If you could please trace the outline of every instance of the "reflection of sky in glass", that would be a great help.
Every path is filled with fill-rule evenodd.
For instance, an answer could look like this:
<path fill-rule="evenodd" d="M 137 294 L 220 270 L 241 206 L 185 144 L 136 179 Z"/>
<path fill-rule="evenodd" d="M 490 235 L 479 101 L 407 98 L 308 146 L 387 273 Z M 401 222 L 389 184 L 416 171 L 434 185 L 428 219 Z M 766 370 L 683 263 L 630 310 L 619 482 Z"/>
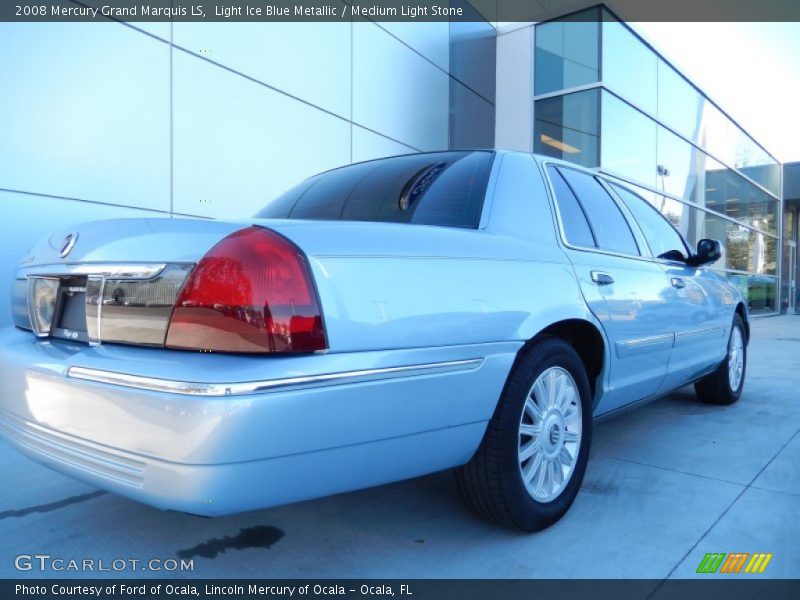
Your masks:
<path fill-rule="evenodd" d="M 800 54 L 800 23 L 633 23 L 633 27 L 638 31 L 686 75 L 697 83 L 754 137 L 782 161 L 800 160 L 800 120 L 792 117 L 797 111 L 797 99 L 800 95 L 800 72 L 797 68 L 797 58 Z"/>

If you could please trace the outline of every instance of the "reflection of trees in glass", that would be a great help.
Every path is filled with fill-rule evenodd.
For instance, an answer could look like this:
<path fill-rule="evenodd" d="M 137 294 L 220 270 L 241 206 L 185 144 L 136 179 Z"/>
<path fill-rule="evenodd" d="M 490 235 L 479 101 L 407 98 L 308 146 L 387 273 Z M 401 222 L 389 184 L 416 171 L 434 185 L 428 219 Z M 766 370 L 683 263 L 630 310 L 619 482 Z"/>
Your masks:
<path fill-rule="evenodd" d="M 728 261 L 727 268 L 735 269 L 745 271 L 749 270 L 751 254 L 750 249 L 750 231 L 734 224 L 729 224 L 727 227 L 726 245 L 727 249 Z"/>
<path fill-rule="evenodd" d="M 777 239 L 765 235 L 766 248 L 765 269 L 764 273 L 777 274 Z"/>

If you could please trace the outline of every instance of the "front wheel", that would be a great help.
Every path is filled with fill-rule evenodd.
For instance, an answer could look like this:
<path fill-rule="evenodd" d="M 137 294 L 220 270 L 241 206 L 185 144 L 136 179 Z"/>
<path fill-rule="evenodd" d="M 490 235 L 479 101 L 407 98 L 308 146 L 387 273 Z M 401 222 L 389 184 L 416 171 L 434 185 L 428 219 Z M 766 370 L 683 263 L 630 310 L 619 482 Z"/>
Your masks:
<path fill-rule="evenodd" d="M 747 346 L 744 322 L 740 315 L 735 314 L 727 348 L 727 353 L 725 358 L 716 370 L 699 381 L 695 385 L 695 390 L 700 400 L 707 403 L 721 405 L 730 405 L 737 401 L 741 395 L 744 384 L 747 359 Z"/>
<path fill-rule="evenodd" d="M 592 424 L 590 387 L 585 369 L 580 358 L 572 347 L 561 339 L 548 337 L 541 340 L 529 348 L 513 368 L 478 451 L 468 464 L 456 470 L 456 479 L 462 496 L 470 507 L 481 516 L 507 526 L 532 531 L 544 529 L 562 517 L 574 501 L 582 482 L 588 459 Z"/>

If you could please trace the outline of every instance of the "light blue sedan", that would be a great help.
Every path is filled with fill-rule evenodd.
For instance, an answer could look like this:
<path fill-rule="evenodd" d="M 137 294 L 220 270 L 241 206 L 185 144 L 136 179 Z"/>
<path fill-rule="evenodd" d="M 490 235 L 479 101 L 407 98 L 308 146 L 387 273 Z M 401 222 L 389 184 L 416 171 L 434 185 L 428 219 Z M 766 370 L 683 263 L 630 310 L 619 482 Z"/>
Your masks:
<path fill-rule="evenodd" d="M 453 467 L 464 500 L 482 515 L 504 525 L 532 531 L 551 525 L 567 511 L 580 487 L 587 464 L 593 421 L 693 382 L 702 401 L 718 404 L 735 403 L 743 389 L 749 331 L 747 306 L 738 289 L 705 267 L 722 256 L 719 242 L 703 239 L 692 251 L 672 225 L 630 188 L 572 165 L 518 152 L 466 151 L 408 155 L 355 164 L 314 176 L 271 202 L 253 219 L 232 222 L 183 219 L 132 219 L 91 222 L 41 240 L 20 262 L 13 288 L 14 326 L 0 332 L 0 432 L 21 451 L 63 473 L 153 506 L 204 515 L 219 515 L 282 504 L 392 482 Z"/>

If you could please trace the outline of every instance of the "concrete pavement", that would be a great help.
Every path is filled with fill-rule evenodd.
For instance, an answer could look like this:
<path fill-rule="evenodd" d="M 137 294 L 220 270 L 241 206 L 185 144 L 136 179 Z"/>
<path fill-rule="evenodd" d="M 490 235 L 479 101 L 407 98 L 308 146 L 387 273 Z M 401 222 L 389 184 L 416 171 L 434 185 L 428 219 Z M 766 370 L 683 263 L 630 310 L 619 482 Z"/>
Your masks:
<path fill-rule="evenodd" d="M 156 510 L 70 480 L 27 459 L 0 441 L 0 577 L 93 576 L 85 572 L 17 571 L 13 565 L 16 555 L 43 553 L 66 559 L 100 558 L 107 564 L 116 559 L 194 559 L 194 570 L 181 576 L 210 577 L 318 577 L 387 578 L 452 577 L 577 578 L 630 577 L 639 578 L 696 577 L 695 570 L 706 552 L 773 552 L 772 560 L 762 577 L 800 578 L 800 315 L 754 320 L 746 387 L 740 402 L 728 408 L 700 405 L 690 387 L 596 427 L 593 453 L 581 493 L 565 518 L 545 532 L 529 535 L 499 529 L 476 518 L 461 504 L 450 472 L 319 500 L 223 518 L 207 519 Z M 136 570 L 124 576 L 157 576 L 161 573 Z"/>

